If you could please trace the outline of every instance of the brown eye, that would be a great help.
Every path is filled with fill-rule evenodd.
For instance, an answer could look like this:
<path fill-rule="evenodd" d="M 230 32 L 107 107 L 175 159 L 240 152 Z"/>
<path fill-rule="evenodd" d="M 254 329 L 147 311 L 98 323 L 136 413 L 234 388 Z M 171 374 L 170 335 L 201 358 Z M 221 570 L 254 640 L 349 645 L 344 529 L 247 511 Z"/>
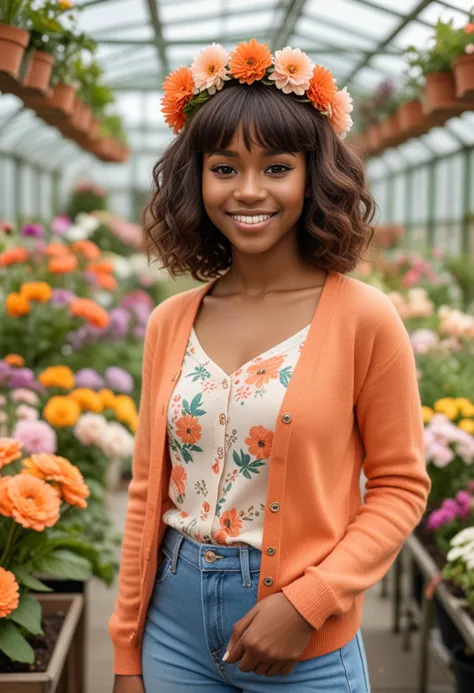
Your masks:
<path fill-rule="evenodd" d="M 218 165 L 211 169 L 214 172 L 218 173 L 222 173 L 224 175 L 228 175 L 235 171 L 234 170 L 231 166 L 227 165 Z"/>
<path fill-rule="evenodd" d="M 277 175 L 280 174 L 285 173 L 288 171 L 292 170 L 292 168 L 285 165 L 275 164 L 270 166 L 267 170 L 274 169 L 280 169 L 278 170 L 273 170 L 272 173 Z"/>

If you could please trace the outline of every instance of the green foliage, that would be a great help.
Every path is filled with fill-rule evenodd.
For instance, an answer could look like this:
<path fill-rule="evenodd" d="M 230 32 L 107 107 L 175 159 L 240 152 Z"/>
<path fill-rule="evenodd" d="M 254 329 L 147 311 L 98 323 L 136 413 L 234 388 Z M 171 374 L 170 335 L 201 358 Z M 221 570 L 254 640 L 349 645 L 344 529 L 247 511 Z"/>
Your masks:
<path fill-rule="evenodd" d="M 81 213 L 90 213 L 95 211 L 107 209 L 108 204 L 106 191 L 86 181 L 84 181 L 76 186 L 76 187 L 71 193 L 67 206 L 66 213 L 69 218 L 74 219 Z"/>
<path fill-rule="evenodd" d="M 27 20 L 27 13 L 30 6 L 31 0 L 2 0 L 0 4 L 0 23 L 23 28 Z"/>
<path fill-rule="evenodd" d="M 102 136 L 107 137 L 112 137 L 116 139 L 121 143 L 125 145 L 127 144 L 127 139 L 121 117 L 115 114 L 107 115 L 102 119 L 100 131 Z"/>
<path fill-rule="evenodd" d="M 416 354 L 417 365 L 423 374 L 419 384 L 420 393 L 423 404 L 432 407 L 437 400 L 446 397 L 465 397 L 471 400 L 474 390 L 474 349 L 466 342 L 465 348 L 455 353 L 439 350 L 432 350 L 427 354 Z"/>
<path fill-rule="evenodd" d="M 462 256 L 451 256 L 445 257 L 445 265 L 455 280 L 462 294 L 463 306 L 463 310 L 468 310 L 473 307 L 474 301 L 474 263 L 471 257 L 466 255 Z"/>

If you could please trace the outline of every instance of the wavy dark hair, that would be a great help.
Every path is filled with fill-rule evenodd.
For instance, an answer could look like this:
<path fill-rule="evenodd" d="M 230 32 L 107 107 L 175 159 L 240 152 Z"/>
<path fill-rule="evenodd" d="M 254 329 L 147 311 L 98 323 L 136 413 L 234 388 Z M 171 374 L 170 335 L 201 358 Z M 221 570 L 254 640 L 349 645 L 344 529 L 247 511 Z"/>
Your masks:
<path fill-rule="evenodd" d="M 226 82 L 223 89 L 208 100 L 188 121 L 180 134 L 170 144 L 153 169 L 155 191 L 144 212 L 145 246 L 148 257 L 156 254 L 162 266 L 174 276 L 190 273 L 197 280 L 207 280 L 218 276 L 232 264 L 232 245 L 207 216 L 202 199 L 202 176 L 203 154 L 217 148 L 226 148 L 240 126 L 247 149 L 256 144 L 264 148 L 276 148 L 291 152 L 305 152 L 307 164 L 307 194 L 298 226 L 298 241 L 301 254 L 305 261 L 320 268 L 345 273 L 352 271 L 372 240 L 374 231 L 371 225 L 375 210 L 375 203 L 367 187 L 363 163 L 357 154 L 336 135 L 327 117 L 320 114 L 312 105 L 285 94 L 273 86 L 255 82 L 251 87 L 233 81 Z"/>

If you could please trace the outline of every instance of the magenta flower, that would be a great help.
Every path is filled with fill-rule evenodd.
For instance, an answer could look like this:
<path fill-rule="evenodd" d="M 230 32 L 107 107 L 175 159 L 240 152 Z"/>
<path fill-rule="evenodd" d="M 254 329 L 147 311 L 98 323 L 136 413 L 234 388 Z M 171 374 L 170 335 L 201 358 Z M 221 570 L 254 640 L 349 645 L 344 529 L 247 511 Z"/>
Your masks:
<path fill-rule="evenodd" d="M 64 236 L 72 225 L 72 221 L 66 215 L 62 214 L 57 216 L 52 220 L 51 225 L 51 229 L 54 234 L 60 235 Z"/>
<path fill-rule="evenodd" d="M 21 236 L 26 237 L 42 238 L 44 235 L 44 227 L 39 224 L 27 224 L 21 229 L 20 234 Z"/>

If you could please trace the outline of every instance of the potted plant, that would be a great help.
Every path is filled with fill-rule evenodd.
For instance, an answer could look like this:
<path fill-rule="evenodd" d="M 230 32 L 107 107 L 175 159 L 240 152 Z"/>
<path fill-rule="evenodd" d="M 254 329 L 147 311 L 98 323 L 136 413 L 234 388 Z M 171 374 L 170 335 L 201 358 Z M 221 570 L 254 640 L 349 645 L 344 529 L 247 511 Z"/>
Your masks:
<path fill-rule="evenodd" d="M 367 151 L 371 154 L 376 154 L 382 147 L 382 135 L 380 122 L 374 106 L 373 96 L 369 98 L 363 99 L 360 102 L 357 116 L 358 124 L 362 133 L 366 136 Z"/>
<path fill-rule="evenodd" d="M 420 96 L 422 89 L 422 84 L 420 78 L 411 74 L 407 69 L 401 91 L 400 103 L 398 111 L 398 117 L 401 135 L 405 138 L 416 137 L 426 133 L 428 129 L 428 122 L 424 115 Z"/>
<path fill-rule="evenodd" d="M 382 143 L 384 147 L 390 147 L 395 146 L 401 142 L 400 137 L 400 125 L 398 115 L 399 95 L 396 94 L 395 86 L 391 80 L 386 80 L 379 85 L 375 92 L 373 98 L 374 107 L 381 122 L 381 127 Z"/>
<path fill-rule="evenodd" d="M 24 29 L 25 23 L 25 12 L 30 0 L 3 0 L 0 6 L 0 90 L 4 91 L 8 91 L 14 81 L 18 79 L 23 58 L 29 39 L 29 33 Z"/>
<path fill-rule="evenodd" d="M 30 670 L 36 659 L 31 639 L 43 635 L 43 620 L 51 609 L 42 612 L 41 603 L 33 594 L 48 592 L 49 588 L 36 577 L 37 573 L 45 572 L 52 575 L 86 578 L 91 575 L 90 547 L 57 527 L 72 506 L 86 508 L 89 491 L 79 471 L 67 459 L 46 453 L 23 457 L 21 441 L 4 437 L 0 441 L 0 457 L 2 466 L 0 480 L 0 579 L 2 586 L 2 605 L 0 611 L 0 689 L 21 691 L 54 691 L 66 663 L 73 630 L 67 631 L 63 628 L 56 644 L 56 658 L 54 680 Z M 62 597 L 59 605 L 69 612 L 69 629 L 77 629 L 82 615 L 82 598 L 68 599 Z M 80 678 L 84 672 L 78 671 Z"/>
<path fill-rule="evenodd" d="M 459 28 L 455 28 L 452 21 L 439 24 L 438 31 L 438 40 L 439 50 L 444 53 L 451 63 L 454 74 L 456 85 L 456 96 L 467 101 L 474 102 L 474 13 L 471 12 L 468 23 L 463 27 Z"/>

